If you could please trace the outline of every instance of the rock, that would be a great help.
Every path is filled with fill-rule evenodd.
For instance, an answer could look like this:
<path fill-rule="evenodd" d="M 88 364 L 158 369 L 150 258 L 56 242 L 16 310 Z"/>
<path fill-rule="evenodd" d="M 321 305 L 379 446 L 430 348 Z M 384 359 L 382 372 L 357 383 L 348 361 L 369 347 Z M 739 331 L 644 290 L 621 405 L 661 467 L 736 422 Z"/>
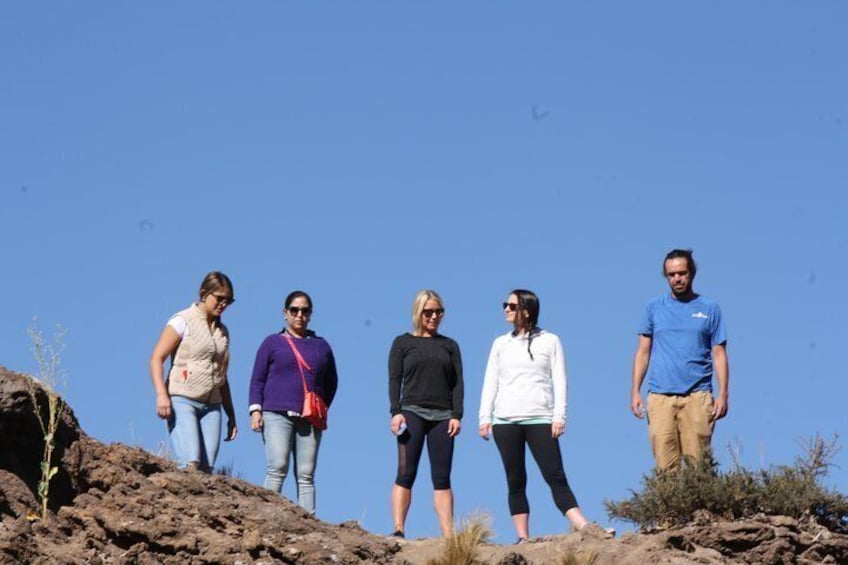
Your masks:
<path fill-rule="evenodd" d="M 28 377 L 0 368 L 0 557 L 0 562 L 125 563 L 129 562 L 173 564 L 200 563 L 326 563 L 390 563 L 399 546 L 379 536 L 372 536 L 353 523 L 337 526 L 319 521 L 277 494 L 233 478 L 178 471 L 174 464 L 139 449 L 119 444 L 106 445 L 84 435 L 69 406 L 63 410 L 57 437 L 56 457 L 61 470 L 51 484 L 51 515 L 47 521 L 29 523 L 26 516 L 38 508 L 36 496 L 44 438 L 27 392 Z M 40 389 L 35 392 L 42 405 L 47 396 Z"/>

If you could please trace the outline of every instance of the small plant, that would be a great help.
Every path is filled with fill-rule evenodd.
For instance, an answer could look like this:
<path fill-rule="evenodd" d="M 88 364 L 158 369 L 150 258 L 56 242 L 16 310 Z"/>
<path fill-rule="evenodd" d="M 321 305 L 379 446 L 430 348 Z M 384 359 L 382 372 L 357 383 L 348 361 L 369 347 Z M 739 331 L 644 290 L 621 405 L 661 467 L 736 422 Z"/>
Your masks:
<path fill-rule="evenodd" d="M 428 561 L 428 565 L 473 565 L 478 563 L 478 546 L 488 541 L 492 537 L 491 518 L 485 513 L 476 513 L 463 520 L 460 530 L 453 535 L 445 538 L 442 555 L 435 559 Z"/>
<path fill-rule="evenodd" d="M 558 556 L 551 561 L 557 565 L 594 565 L 600 555 L 595 550 L 577 551 L 569 550 L 564 554 Z"/>
<path fill-rule="evenodd" d="M 230 477 L 238 479 L 243 479 L 243 474 L 240 472 L 236 472 L 235 469 L 234 462 L 230 461 L 229 463 L 218 465 L 214 470 L 213 474 L 216 475 Z"/>
<path fill-rule="evenodd" d="M 827 442 L 819 435 L 802 443 L 804 455 L 796 457 L 794 465 L 777 467 L 758 471 L 747 470 L 735 459 L 734 469 L 722 475 L 711 452 L 707 451 L 699 460 L 685 460 L 679 471 L 655 472 L 643 477 L 642 492 L 631 491 L 631 498 L 618 502 L 604 501 L 609 516 L 635 523 L 643 529 L 681 525 L 694 521 L 696 512 L 703 511 L 730 520 L 748 517 L 760 513 L 789 516 L 798 519 L 812 518 L 820 524 L 835 532 L 848 533 L 848 497 L 825 487 L 820 483 L 832 465 L 832 459 L 839 450 L 837 443 L 838 435 Z"/>
<path fill-rule="evenodd" d="M 32 351 L 37 363 L 38 369 L 37 379 L 31 378 L 28 382 L 28 391 L 34 411 L 43 433 L 44 447 L 41 464 L 41 478 L 38 485 L 37 495 L 41 503 L 41 520 L 47 520 L 50 482 L 58 471 L 58 467 L 52 464 L 56 433 L 64 403 L 62 399 L 55 390 L 60 381 L 65 385 L 66 375 L 61 366 L 61 353 L 64 348 L 63 338 L 66 332 L 60 325 L 56 326 L 53 343 L 46 342 L 37 324 L 38 320 L 34 319 L 27 331 L 32 344 Z M 40 387 L 47 399 L 47 413 L 46 416 L 38 401 L 38 393 Z"/>
<path fill-rule="evenodd" d="M 159 440 L 156 445 L 155 451 L 151 452 L 158 457 L 167 459 L 171 459 L 171 453 L 169 444 L 167 440 Z"/>

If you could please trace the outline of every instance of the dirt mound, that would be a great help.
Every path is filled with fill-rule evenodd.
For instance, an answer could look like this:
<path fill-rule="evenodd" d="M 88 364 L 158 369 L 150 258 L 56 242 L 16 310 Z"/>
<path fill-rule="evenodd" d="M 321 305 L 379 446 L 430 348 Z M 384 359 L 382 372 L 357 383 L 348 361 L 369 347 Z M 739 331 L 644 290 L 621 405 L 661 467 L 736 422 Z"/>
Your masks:
<path fill-rule="evenodd" d="M 117 444 L 106 445 L 85 435 L 70 408 L 64 410 L 57 435 L 56 457 L 61 469 L 51 484 L 51 516 L 44 523 L 35 517 L 43 438 L 27 392 L 27 377 L 0 368 L 0 563 L 189 563 L 300 563 L 395 563 L 422 564 L 439 555 L 442 542 L 437 539 L 400 542 L 365 532 L 354 521 L 335 525 L 318 520 L 276 494 L 237 479 L 178 471 L 172 463 L 139 449 Z M 713 521 L 706 517 L 688 527 L 652 534 L 628 534 L 612 541 L 581 533 L 543 538 L 518 546 L 482 545 L 479 550 L 480 563 L 523 564 L 561 563 L 567 553 L 602 564 L 672 563 L 848 563 L 848 537 L 788 518 L 764 516 L 758 519 L 732 522 Z"/>
<path fill-rule="evenodd" d="M 58 433 L 56 454 L 61 470 L 50 485 L 56 501 L 50 504 L 53 515 L 44 523 L 34 518 L 43 444 L 41 431 L 26 391 L 27 377 L 0 369 L 0 563 L 255 563 L 390 563 L 399 546 L 393 539 L 369 535 L 353 522 L 333 525 L 318 520 L 280 496 L 237 479 L 176 470 L 175 464 L 141 450 L 118 444 L 106 445 L 84 435 L 69 407 L 63 413 Z"/>
<path fill-rule="evenodd" d="M 806 525 L 787 517 L 763 516 L 756 519 L 732 522 L 712 521 L 705 517 L 700 523 L 673 530 L 650 534 L 626 534 L 619 539 L 612 540 L 578 532 L 566 535 L 538 538 L 519 546 L 483 545 L 479 551 L 480 562 L 504 565 L 514 565 L 560 563 L 593 563 L 597 565 L 690 564 L 746 563 L 755 564 L 791 564 L 848 563 L 848 536 L 835 534 L 812 523 Z M 402 542 L 402 548 L 396 559 L 414 565 L 423 565 L 430 559 L 436 557 L 441 547 L 436 540 Z M 563 560 L 569 554 L 575 557 L 575 561 Z"/>

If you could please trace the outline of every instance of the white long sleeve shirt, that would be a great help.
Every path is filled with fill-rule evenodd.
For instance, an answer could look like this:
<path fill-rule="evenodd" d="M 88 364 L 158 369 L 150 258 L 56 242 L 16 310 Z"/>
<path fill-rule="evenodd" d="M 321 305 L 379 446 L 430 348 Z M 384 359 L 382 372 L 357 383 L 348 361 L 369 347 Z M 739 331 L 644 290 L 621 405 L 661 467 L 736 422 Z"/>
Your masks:
<path fill-rule="evenodd" d="M 495 339 L 491 349 L 484 378 L 479 415 L 479 425 L 492 424 L 493 418 L 510 421 L 540 418 L 551 418 L 552 422 L 565 423 L 566 415 L 567 380 L 565 354 L 558 335 L 542 330 L 533 336 L 530 350 L 533 355 L 532 360 L 528 352 L 526 335 L 515 336 L 510 332 Z"/>

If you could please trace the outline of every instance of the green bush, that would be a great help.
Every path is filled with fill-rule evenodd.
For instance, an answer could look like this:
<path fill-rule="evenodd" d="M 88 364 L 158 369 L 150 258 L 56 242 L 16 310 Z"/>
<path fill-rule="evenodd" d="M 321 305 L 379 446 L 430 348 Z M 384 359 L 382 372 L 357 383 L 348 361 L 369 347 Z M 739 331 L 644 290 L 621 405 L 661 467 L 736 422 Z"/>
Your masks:
<path fill-rule="evenodd" d="M 632 497 L 618 502 L 604 501 L 609 517 L 634 523 L 644 530 L 682 525 L 692 522 L 698 512 L 705 512 L 730 520 L 752 516 L 756 514 L 783 515 L 799 519 L 811 518 L 834 532 L 848 533 L 848 497 L 838 492 L 827 488 L 820 483 L 832 465 L 831 461 L 839 449 L 837 445 L 838 436 L 827 442 L 818 435 L 804 443 L 804 455 L 796 458 L 794 465 L 773 467 L 767 470 L 751 471 L 736 463 L 735 469 L 722 474 L 710 450 L 697 460 L 686 460 L 679 470 L 664 472 L 655 471 L 644 476 L 641 492 L 631 491 Z"/>

